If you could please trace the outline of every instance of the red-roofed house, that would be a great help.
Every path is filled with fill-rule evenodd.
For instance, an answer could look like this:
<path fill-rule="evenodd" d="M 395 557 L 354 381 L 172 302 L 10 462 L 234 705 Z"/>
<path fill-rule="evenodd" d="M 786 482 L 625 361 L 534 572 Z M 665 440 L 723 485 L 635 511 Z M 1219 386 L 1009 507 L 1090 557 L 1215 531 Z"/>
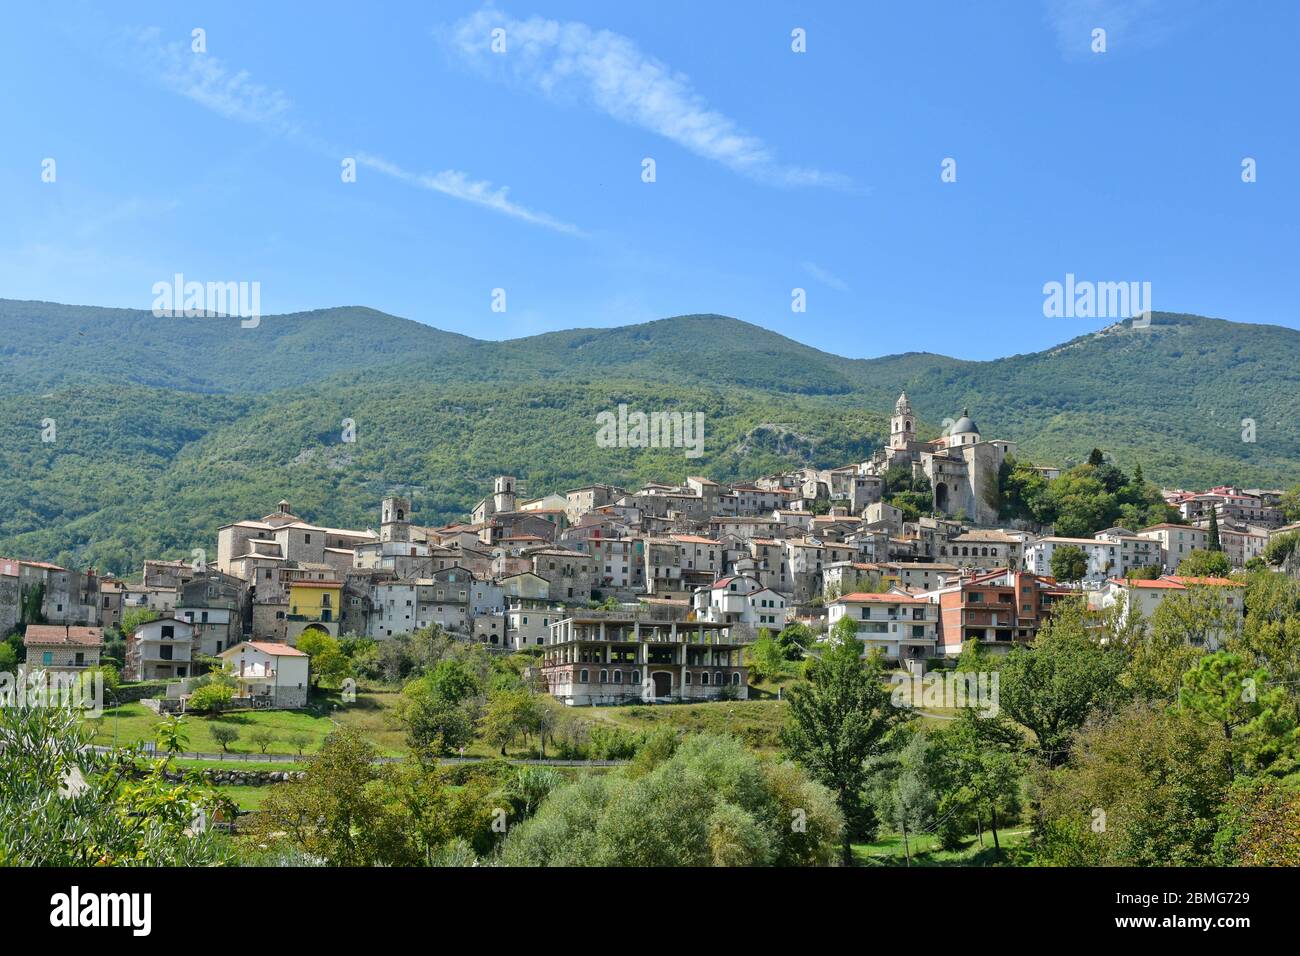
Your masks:
<path fill-rule="evenodd" d="M 879 593 L 849 593 L 828 603 L 828 624 L 832 629 L 841 619 L 848 618 L 857 622 L 857 637 L 863 646 L 863 657 L 877 648 L 887 660 L 904 664 L 909 661 L 921 661 L 936 655 L 938 607 L 926 598 L 894 591 Z"/>
<path fill-rule="evenodd" d="M 244 641 L 222 652 L 219 656 L 230 665 L 239 684 L 238 696 L 252 698 L 256 707 L 259 703 L 282 709 L 294 709 L 304 707 L 307 702 L 309 678 L 309 659 L 306 654 L 284 643 L 261 641 Z"/>
<path fill-rule="evenodd" d="M 54 625 L 27 625 L 24 638 L 28 666 L 41 668 L 51 672 L 70 671 L 75 672 L 99 665 L 103 642 L 103 628 Z"/>
<path fill-rule="evenodd" d="M 1094 611 L 1102 611 L 1117 604 L 1124 597 L 1126 609 L 1137 609 L 1148 623 L 1162 603 L 1171 596 L 1192 594 L 1196 592 L 1213 593 L 1222 604 L 1232 625 L 1238 628 L 1244 619 L 1244 583 L 1227 578 L 1166 575 L 1153 580 L 1111 578 L 1100 591 L 1089 593 L 1089 606 Z M 1194 641 L 1215 650 L 1223 643 L 1224 636 L 1221 629 L 1214 629 L 1202 638 L 1193 637 Z"/>
<path fill-rule="evenodd" d="M 759 628 L 767 628 L 775 634 L 786 626 L 791 612 L 784 595 L 762 585 L 754 576 L 737 574 L 719 579 L 710 586 L 698 588 L 693 594 L 693 604 L 697 619 L 701 621 L 746 626 L 747 630 L 756 633 Z"/>

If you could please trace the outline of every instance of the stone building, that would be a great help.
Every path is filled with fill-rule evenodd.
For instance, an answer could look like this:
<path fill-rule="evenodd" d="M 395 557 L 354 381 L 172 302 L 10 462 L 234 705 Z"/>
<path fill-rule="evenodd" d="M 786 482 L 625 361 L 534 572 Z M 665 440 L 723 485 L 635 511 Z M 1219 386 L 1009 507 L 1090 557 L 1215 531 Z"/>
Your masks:
<path fill-rule="evenodd" d="M 865 473 L 883 477 L 891 467 L 909 467 L 915 475 L 923 475 L 930 481 L 934 509 L 948 515 L 964 515 L 974 525 L 989 526 L 998 523 L 997 498 L 999 470 L 1006 457 L 1015 453 L 1015 443 L 1001 440 L 984 440 L 967 409 L 940 437 L 930 441 L 919 441 L 916 436 L 915 415 L 907 395 L 904 391 L 897 400 L 892 418 L 889 445 L 863 466 Z"/>

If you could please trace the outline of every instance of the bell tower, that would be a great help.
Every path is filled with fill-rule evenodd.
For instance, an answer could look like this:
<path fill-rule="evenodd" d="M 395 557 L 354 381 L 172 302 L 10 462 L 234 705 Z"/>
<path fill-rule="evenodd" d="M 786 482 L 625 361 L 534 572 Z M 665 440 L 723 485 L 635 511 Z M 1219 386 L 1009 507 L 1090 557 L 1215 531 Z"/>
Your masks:
<path fill-rule="evenodd" d="M 510 476 L 496 476 L 494 483 L 494 513 L 510 512 L 515 510 L 515 479 Z"/>
<path fill-rule="evenodd" d="M 382 511 L 381 515 L 380 540 L 387 541 L 410 542 L 410 522 L 409 518 L 411 509 L 409 498 L 397 496 L 388 496 L 383 499 L 381 507 Z"/>
<path fill-rule="evenodd" d="M 906 450 L 915 439 L 914 415 L 908 398 L 904 390 L 897 400 L 891 422 L 890 449 Z"/>

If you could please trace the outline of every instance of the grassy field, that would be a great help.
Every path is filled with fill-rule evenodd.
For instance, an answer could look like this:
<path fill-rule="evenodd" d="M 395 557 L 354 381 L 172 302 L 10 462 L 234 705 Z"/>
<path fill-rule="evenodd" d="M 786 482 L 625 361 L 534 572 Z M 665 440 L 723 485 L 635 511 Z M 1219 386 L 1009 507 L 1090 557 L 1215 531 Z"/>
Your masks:
<path fill-rule="evenodd" d="M 634 705 L 581 708 L 581 716 L 591 720 L 605 720 L 626 729 L 642 731 L 664 726 L 687 731 L 732 735 L 759 752 L 771 752 L 779 748 L 779 732 L 784 720 L 785 702 L 772 700 L 724 701 L 701 703 Z"/>
<path fill-rule="evenodd" d="M 249 737 L 259 727 L 268 730 L 276 737 L 266 750 L 268 754 L 297 754 L 297 746 L 289 739 L 300 733 L 306 738 L 303 754 L 314 753 L 335 725 L 356 727 L 385 756 L 402 755 L 407 751 L 402 731 L 390 725 L 386 717 L 395 705 L 398 695 L 394 692 L 359 692 L 354 703 L 343 704 L 336 692 L 316 691 L 308 708 L 289 711 L 244 711 L 213 717 L 188 716 L 185 723 L 189 741 L 186 749 L 191 752 L 220 753 L 223 748 L 211 735 L 211 728 L 222 725 L 236 729 L 241 737 L 228 747 L 232 754 L 258 754 L 262 751 Z M 147 709 L 142 702 L 132 702 L 116 708 L 107 707 L 97 725 L 94 743 L 105 746 L 153 740 L 161 718 Z"/>
<path fill-rule="evenodd" d="M 991 833 L 985 832 L 982 846 L 976 834 L 967 835 L 965 848 L 957 851 L 945 851 L 939 847 L 937 835 L 929 834 L 910 834 L 907 842 L 910 849 L 912 866 L 938 867 L 943 866 L 1013 866 L 1022 864 L 1029 830 L 1023 827 L 998 831 L 1002 852 L 1001 860 L 996 854 Z M 881 833 L 876 842 L 865 844 L 853 844 L 852 849 L 856 866 L 908 866 L 907 854 L 901 833 Z"/>

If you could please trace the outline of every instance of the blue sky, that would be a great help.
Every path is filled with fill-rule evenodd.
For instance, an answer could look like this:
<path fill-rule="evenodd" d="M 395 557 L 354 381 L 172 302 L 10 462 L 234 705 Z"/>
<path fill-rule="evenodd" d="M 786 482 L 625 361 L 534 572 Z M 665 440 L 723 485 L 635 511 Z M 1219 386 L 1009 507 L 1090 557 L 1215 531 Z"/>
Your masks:
<path fill-rule="evenodd" d="M 919 349 L 978 359 L 1045 348 L 1105 322 L 1043 317 L 1043 284 L 1073 273 L 1082 280 L 1151 282 L 1154 308 L 1300 327 L 1294 285 L 1300 251 L 1295 55 L 1300 8 L 1290 3 L 1031 0 L 1004 3 L 810 4 L 613 4 L 524 1 L 507 3 L 355 4 L 42 4 L 9 9 L 0 39 L 0 190 L 0 296 L 149 309 L 153 284 L 181 271 L 187 279 L 260 282 L 264 314 L 357 303 L 481 338 L 506 338 L 571 327 L 619 325 L 696 311 L 730 314 L 841 355 L 867 356 Z M 357 182 L 341 182 L 342 158 L 358 158 Z M 1242 158 L 1257 160 L 1258 182 L 1241 182 Z M 807 312 L 791 312 L 792 288 L 807 289 Z M 1106 53 L 1090 52 L 1092 28 L 1106 29 Z M 941 161 L 956 159 L 957 182 L 940 182 Z M 507 312 L 491 312 L 492 289 L 505 288 Z M 805 29 L 807 53 L 791 51 L 792 29 Z M 491 52 L 493 28 L 505 29 L 506 53 Z M 206 31 L 206 53 L 191 52 L 193 28 Z M 657 182 L 642 182 L 643 158 L 655 159 Z M 41 182 L 43 159 L 55 159 L 56 182 Z"/>

